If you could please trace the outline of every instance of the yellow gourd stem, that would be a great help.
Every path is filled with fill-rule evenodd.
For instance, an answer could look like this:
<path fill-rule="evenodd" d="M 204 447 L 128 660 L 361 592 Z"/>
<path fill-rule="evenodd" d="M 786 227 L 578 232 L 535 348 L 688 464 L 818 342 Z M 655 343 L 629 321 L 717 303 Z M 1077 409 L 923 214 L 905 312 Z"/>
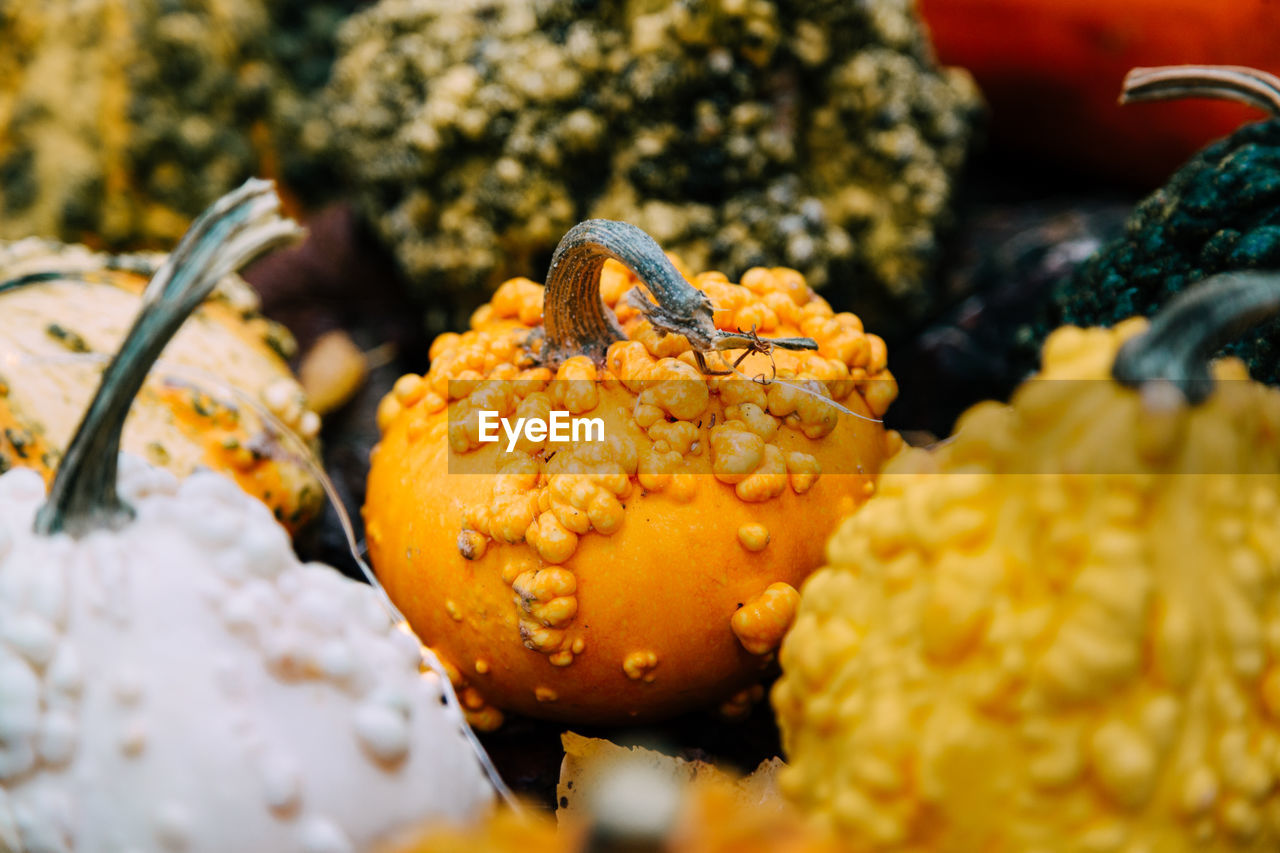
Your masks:
<path fill-rule="evenodd" d="M 1136 68 L 1130 71 L 1123 83 L 1120 103 L 1127 103 L 1176 99 L 1188 97 L 1236 100 L 1259 108 L 1280 117 L 1280 77 L 1259 70 L 1241 66 L 1213 65 L 1177 65 L 1146 68 Z"/>
<path fill-rule="evenodd" d="M 1271 273 L 1240 272 L 1220 274 L 1179 293 L 1156 316 L 1145 333 L 1126 342 L 1118 352 L 1111 373 L 1118 383 L 1133 387 L 1163 381 L 1175 386 L 1190 404 L 1202 403 L 1211 393 L 1214 384 L 1208 361 L 1222 346 L 1243 331 L 1280 313 L 1280 276 Z"/>
<path fill-rule="evenodd" d="M 218 200 L 193 223 L 178 245 L 153 276 L 143 296 L 141 310 L 107 369 L 82 421 L 75 432 L 50 489 L 49 501 L 37 512 L 34 531 L 45 536 L 64 531 L 77 537 L 97 528 L 118 528 L 133 518 L 133 509 L 123 502 L 116 491 L 117 460 L 123 426 L 133 400 L 162 350 L 194 309 L 205 300 L 219 280 L 270 249 L 301 237 L 302 231 L 296 223 L 279 217 L 279 201 L 271 182 L 254 179 Z"/>
<path fill-rule="evenodd" d="M 568 231 L 553 255 L 545 287 L 543 344 L 540 356 L 542 363 L 552 367 L 576 355 L 587 355 L 598 365 L 603 365 L 609 344 L 627 339 L 610 310 L 604 304 L 599 289 L 600 274 L 606 260 L 614 259 L 632 270 L 658 302 L 649 301 L 638 287 L 626 293 L 626 299 L 659 331 L 685 336 L 701 364 L 707 352 L 740 349 L 767 353 L 773 346 L 789 349 L 818 350 L 817 342 L 805 337 L 762 339 L 753 333 L 721 331 L 714 326 L 711 300 L 684 279 L 654 240 L 642 230 L 624 222 L 596 219 L 580 223 Z"/>

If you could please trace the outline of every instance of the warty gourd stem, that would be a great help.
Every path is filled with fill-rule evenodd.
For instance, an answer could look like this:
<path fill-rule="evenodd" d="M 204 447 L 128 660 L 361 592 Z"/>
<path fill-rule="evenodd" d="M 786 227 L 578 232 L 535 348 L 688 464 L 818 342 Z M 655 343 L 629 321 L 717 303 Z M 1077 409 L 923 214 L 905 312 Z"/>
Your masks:
<path fill-rule="evenodd" d="M 1122 384 L 1136 388 L 1150 382 L 1165 381 L 1176 387 L 1187 401 L 1193 405 L 1204 401 L 1212 392 L 1214 384 L 1209 362 L 1214 353 L 1243 331 L 1280 314 L 1280 275 L 1261 272 L 1232 272 L 1211 277 L 1177 294 L 1152 320 L 1148 330 L 1122 345 L 1113 363 L 1112 376 Z"/>
<path fill-rule="evenodd" d="M 1178 65 L 1131 69 L 1122 84 L 1121 103 L 1128 103 L 1198 97 L 1240 101 L 1264 110 L 1275 116 L 1280 116 L 1280 77 L 1259 70 L 1241 66 L 1213 65 Z"/>
<path fill-rule="evenodd" d="M 587 355 L 598 365 L 603 365 L 609 344 L 627 339 L 612 312 L 605 306 L 598 286 L 605 261 L 612 258 L 632 270 L 658 302 L 649 301 L 637 287 L 624 296 L 660 332 L 683 335 L 697 354 L 736 349 L 766 350 L 771 347 L 816 351 L 817 343 L 809 338 L 760 338 L 751 333 L 722 331 L 715 327 L 711 299 L 686 281 L 651 236 L 635 226 L 619 221 L 596 219 L 580 222 L 566 233 L 556 248 L 547 277 L 544 299 L 544 331 L 540 362 L 552 367 L 575 355 Z"/>

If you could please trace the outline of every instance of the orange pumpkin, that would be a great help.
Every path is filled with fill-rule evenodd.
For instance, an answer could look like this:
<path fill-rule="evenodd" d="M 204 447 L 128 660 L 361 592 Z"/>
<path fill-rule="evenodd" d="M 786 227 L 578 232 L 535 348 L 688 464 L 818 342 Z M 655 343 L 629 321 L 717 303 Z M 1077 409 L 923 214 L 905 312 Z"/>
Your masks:
<path fill-rule="evenodd" d="M 793 270 L 753 268 L 735 285 L 715 271 L 689 277 L 641 231 L 621 223 L 593 220 L 573 228 L 556 251 L 546 289 L 524 278 L 507 281 L 473 317 L 469 332 L 442 335 L 432 344 L 430 372 L 401 378 L 379 409 L 380 442 L 373 453 L 364 515 L 371 559 L 382 583 L 420 637 L 452 667 L 475 726 L 492 727 L 502 720 L 498 708 L 584 723 L 652 719 L 732 697 L 757 681 L 791 620 L 800 582 L 822 562 L 823 539 L 837 520 L 871 493 L 880 465 L 901 443 L 877 421 L 897 393 L 883 342 L 850 313 L 835 313 Z M 604 441 L 561 444 L 522 438 L 514 451 L 478 441 L 478 411 L 487 408 L 515 418 L 561 410 L 603 421 Z"/>
<path fill-rule="evenodd" d="M 1231 103 L 1204 101 L 1121 108 L 1114 94 L 1130 67 L 1176 63 L 1238 63 L 1280 73 L 1274 45 L 1280 33 L 1280 8 L 1266 0 L 923 0 L 919 5 L 941 62 L 970 70 L 991 106 L 992 133 L 996 142 L 1102 176 L 1153 187 L 1204 145 L 1259 117 L 1257 112 Z"/>

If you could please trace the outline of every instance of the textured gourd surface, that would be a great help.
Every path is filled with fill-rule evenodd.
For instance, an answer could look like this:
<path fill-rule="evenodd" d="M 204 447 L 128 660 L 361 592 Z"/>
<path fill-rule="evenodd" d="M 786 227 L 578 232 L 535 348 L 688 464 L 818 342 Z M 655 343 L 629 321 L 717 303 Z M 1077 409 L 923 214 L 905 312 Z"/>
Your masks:
<path fill-rule="evenodd" d="M 323 500 L 320 484 L 276 428 L 268 424 L 254 405 L 275 416 L 308 446 L 318 433 L 319 421 L 281 356 L 294 346 L 289 332 L 258 314 L 256 294 L 234 274 L 226 279 L 163 351 L 160 367 L 134 403 L 121 446 L 183 477 L 201 465 L 225 472 L 270 506 L 284 524 L 294 529 L 316 514 Z M 117 350 L 138 311 L 139 297 L 149 278 L 142 271 L 157 267 L 162 255 L 113 257 L 37 239 L 0 245 L 0 472 L 16 465 L 36 468 L 48 478 L 76 428 L 101 377 L 106 358 Z M 28 276 L 44 276 L 34 283 L 5 287 Z"/>
<path fill-rule="evenodd" d="M 453 328 L 503 280 L 543 266 L 563 232 L 583 218 L 598 217 L 631 221 L 699 269 L 720 269 L 735 278 L 755 265 L 778 264 L 798 269 L 836 305 L 853 298 L 864 321 L 885 332 L 926 310 L 931 293 L 926 281 L 939 251 L 934 230 L 948 221 L 953 179 L 964 161 L 980 97 L 966 73 L 938 68 L 909 0 L 833 3 L 826 0 L 664 3 L 499 0 L 461 3 L 444 0 L 384 0 L 348 19 L 327 96 L 338 151 L 378 232 L 432 307 L 438 329 Z M 437 316 L 447 300 L 457 306 L 458 322 Z"/>
<path fill-rule="evenodd" d="M 307 139 L 322 139 L 319 112 L 307 96 L 327 81 L 337 23 L 358 0 L 227 0 L 45 0 L 39 3 L 5 3 L 0 9 L 0 40 L 6 47 L 0 62 L 0 238 L 15 239 L 36 235 L 117 248 L 167 248 L 180 237 L 190 219 L 222 194 L 253 175 L 283 178 L 296 192 L 309 193 L 325 182 Z"/>
<path fill-rule="evenodd" d="M 716 780 L 699 780 L 683 803 L 678 822 L 660 849 L 674 853 L 844 853 L 848 848 L 825 834 L 812 830 L 795 814 L 740 801 L 729 785 Z M 468 853 L 479 850 L 489 853 L 585 853 L 589 850 L 588 835 L 577 823 L 568 828 L 554 822 L 536 808 L 528 808 L 520 815 L 504 809 L 477 829 L 437 828 L 412 841 L 389 849 L 386 853 Z"/>
<path fill-rule="evenodd" d="M 491 727 L 501 719 L 490 705 L 556 719 L 619 721 L 657 717 L 728 698 L 758 677 L 790 622 L 800 581 L 820 562 L 824 532 L 871 491 L 875 473 L 898 443 L 879 423 L 838 412 L 822 396 L 866 417 L 881 415 L 897 392 L 883 342 L 850 313 L 835 314 L 794 270 L 754 268 L 736 286 L 716 272 L 690 278 L 712 299 L 718 328 L 755 328 L 765 336 L 811 335 L 818 342 L 817 352 L 773 352 L 778 378 L 805 385 L 816 397 L 782 381 L 766 386 L 743 378 L 702 376 L 684 338 L 662 335 L 619 297 L 639 282 L 611 260 L 600 279 L 604 303 L 616 312 L 628 339 L 612 344 L 600 368 L 581 355 L 555 369 L 533 366 L 524 344 L 542 320 L 543 287 L 525 279 L 510 280 L 476 314 L 470 331 L 437 337 L 428 374 L 403 376 L 379 408 L 382 437 L 373 454 L 364 514 L 371 559 L 386 588 L 420 636 L 453 666 L 474 723 Z M 606 441 L 568 445 L 523 441 L 514 451 L 477 441 L 476 409 L 524 417 L 558 409 L 604 420 Z M 772 376 L 769 356 L 755 353 L 738 368 L 747 376 Z"/>
<path fill-rule="evenodd" d="M 828 564 L 805 584 L 795 624 L 779 652 L 784 673 L 772 695 L 790 765 L 779 780 L 785 792 L 862 849 L 914 851 L 1109 851 L 1274 850 L 1280 843 L 1280 547 L 1280 392 L 1249 380 L 1239 360 L 1218 361 L 1215 395 L 1194 409 L 1122 387 L 1108 378 L 1118 344 L 1145 328 L 1145 320 L 1129 320 L 1111 330 L 1064 328 L 1046 342 L 1043 374 L 1020 387 L 1010 405 L 981 403 L 962 417 L 952 441 L 936 451 L 909 451 L 886 467 L 875 498 L 842 523 L 828 545 Z"/>
<path fill-rule="evenodd" d="M 347 851 L 366 848 L 397 830 L 436 818 L 463 821 L 477 817 L 491 801 L 491 790 L 462 732 L 460 714 L 442 704 L 439 679 L 420 673 L 420 646 L 411 635 L 394 627 L 374 591 L 320 564 L 300 564 L 268 510 L 220 475 L 202 471 L 182 481 L 127 454 L 121 461 L 120 491 L 138 515 L 119 532 L 96 531 L 80 540 L 32 533 L 33 517 L 46 495 L 35 473 L 19 468 L 0 476 L 0 743 L 0 848 L 7 850 Z"/>
<path fill-rule="evenodd" d="M 743 778 L 702 761 L 689 761 L 638 747 L 625 747 L 567 732 L 563 736 L 564 760 L 557 789 L 558 803 L 554 818 L 534 807 L 517 814 L 504 808 L 475 828 L 435 828 L 393 850 L 397 853 L 462 853 L 478 849 L 491 853 L 584 853 L 590 848 L 591 824 L 630 828 L 647 826 L 662 836 L 659 849 L 674 853 L 839 853 L 848 849 L 831 835 L 812 826 L 778 793 L 774 779 L 781 760 L 774 758 Z"/>
<path fill-rule="evenodd" d="M 1037 347 L 1053 327 L 1068 324 L 1082 326 L 1109 325 L 1131 316 L 1151 316 L 1177 292 L 1212 274 L 1233 270 L 1280 268 L 1280 119 L 1249 124 L 1194 156 L 1159 189 L 1140 203 L 1126 222 L 1126 234 L 1106 246 L 1058 287 L 1044 316 L 1029 341 Z M 1255 378 L 1269 384 L 1280 385 L 1280 326 L 1274 321 L 1255 327 L 1224 348 L 1224 352 L 1242 357 Z"/>

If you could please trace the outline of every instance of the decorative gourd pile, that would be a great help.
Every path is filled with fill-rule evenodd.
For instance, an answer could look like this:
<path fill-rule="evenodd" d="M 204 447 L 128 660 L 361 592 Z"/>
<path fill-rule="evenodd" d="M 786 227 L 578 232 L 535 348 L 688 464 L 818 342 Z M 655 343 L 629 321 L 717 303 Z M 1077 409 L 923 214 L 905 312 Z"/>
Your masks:
<path fill-rule="evenodd" d="M 835 303 L 854 299 L 867 323 L 888 332 L 924 314 L 934 293 L 928 280 L 940 250 L 934 232 L 949 223 L 954 180 L 965 159 L 980 99 L 966 72 L 938 68 L 910 0 L 834 3 L 823 0 L 655 3 L 500 0 L 463 4 L 447 0 L 384 0 L 353 16 L 340 33 L 341 50 L 326 96 L 338 154 L 377 231 L 421 293 L 438 331 L 455 327 L 504 280 L 543 266 L 563 232 L 587 216 L 629 221 L 699 269 L 720 269 L 734 277 L 765 263 L 797 268 Z"/>
<path fill-rule="evenodd" d="M 761 808 L 758 803 L 745 803 L 735 797 L 731 786 L 716 780 L 700 780 L 682 797 L 676 823 L 665 831 L 611 838 L 612 845 L 589 833 L 586 826 L 558 824 L 532 807 L 519 814 L 505 809 L 475 829 L 439 828 L 410 843 L 390 848 L 383 853 L 470 853 L 478 850 L 487 853 L 590 853 L 597 850 L 652 850 L 667 853 L 849 853 L 844 845 L 825 834 L 811 829 L 797 814 Z M 629 808 L 636 809 L 641 803 L 633 803 Z"/>
<path fill-rule="evenodd" d="M 285 525 L 295 530 L 316 514 L 323 501 L 322 488 L 293 445 L 253 407 L 258 404 L 306 442 L 313 442 L 321 425 L 284 361 L 295 345 L 288 331 L 259 314 L 257 296 L 237 275 L 228 275 L 165 350 L 160 375 L 141 389 L 125 434 L 124 448 L 182 477 L 201 465 L 231 475 L 248 492 L 262 499 Z M 0 246 L 0 473 L 16 465 L 36 468 L 49 480 L 99 377 L 107 355 L 117 350 L 138 308 L 148 278 L 163 263 L 164 255 L 113 256 L 33 238 Z"/>
<path fill-rule="evenodd" d="M 326 83 L 338 22 L 359 0 L 148 0 L 44 0 L 38 3 L 6 3 L 0 15 L 0 163 L 0 238 L 15 239 L 35 235 L 116 248 L 168 248 L 203 207 L 253 174 L 282 176 L 293 191 L 313 195 L 333 184 L 312 143 L 324 140 L 322 117 L 310 96 Z"/>
<path fill-rule="evenodd" d="M 1214 273 L 1252 269 L 1280 269 L 1280 120 L 1272 119 L 1247 125 L 1196 155 L 1161 188 L 1139 204 L 1126 225 L 1126 235 L 1105 247 L 1055 291 L 1051 305 L 1030 339 L 1036 347 L 1056 325 L 1108 325 L 1133 315 L 1150 316 L 1182 289 Z M 1125 83 L 1125 98 L 1133 101 L 1186 96 L 1228 98 L 1245 101 L 1280 116 L 1280 78 L 1253 69 L 1211 66 L 1177 66 L 1136 70 Z M 1225 352 L 1243 357 L 1255 379 L 1280 385 L 1280 325 L 1271 321 L 1228 345 Z"/>
<path fill-rule="evenodd" d="M 242 263 L 299 232 L 276 215 L 277 200 L 264 182 L 253 182 L 218 203 L 156 274 L 148 300 L 109 368 L 47 496 L 39 476 L 22 468 L 0 475 L 0 849 L 17 853 L 109 849 L 206 851 L 263 850 L 307 852 L 364 850 L 395 831 L 428 820 L 466 820 L 482 813 L 493 797 L 455 708 L 443 706 L 440 679 L 420 674 L 420 646 L 411 635 L 394 627 L 376 592 L 318 564 L 300 565 L 270 511 L 221 476 L 202 471 L 179 484 L 171 474 L 126 456 L 117 479 L 120 430 L 133 395 L 166 341 L 220 278 Z"/>
<path fill-rule="evenodd" d="M 586 853 L 590 851 L 660 851 L 675 853 L 837 853 L 848 850 L 837 838 L 812 826 L 778 793 L 774 781 L 780 761 L 774 758 L 743 779 L 702 761 L 687 761 L 639 747 L 628 748 L 567 733 L 562 736 L 565 755 L 557 788 L 558 807 L 553 820 L 537 807 L 515 812 L 504 808 L 476 827 L 432 827 L 404 845 L 390 848 L 384 853 L 465 853 L 479 849 L 488 853 Z"/>
<path fill-rule="evenodd" d="M 798 617 L 779 654 L 784 674 L 772 693 L 790 766 L 779 779 L 784 791 L 861 850 L 1262 851 L 1280 847 L 1280 392 L 1251 380 L 1237 359 L 1206 362 L 1233 326 L 1280 310 L 1280 280 L 1244 273 L 1187 291 L 1152 322 L 1135 318 L 1110 329 L 1062 328 L 1045 343 L 1042 372 L 1019 388 L 1009 405 L 982 403 L 963 416 L 951 441 L 932 451 L 909 450 L 886 467 L 876 496 L 841 525 L 828 547 L 828 562 L 803 588 Z"/>
<path fill-rule="evenodd" d="M 558 248 L 546 289 L 524 278 L 509 281 L 475 314 L 470 331 L 437 337 L 428 374 L 403 376 L 378 410 L 382 437 L 373 454 L 364 514 L 370 555 L 378 575 L 419 636 L 453 666 L 475 724 L 492 728 L 502 717 L 491 706 L 556 719 L 605 722 L 652 719 L 728 698 L 757 680 L 791 619 L 798 585 L 819 562 L 825 531 L 872 492 L 879 467 L 901 443 L 877 421 L 897 393 L 883 342 L 850 313 L 834 313 L 795 270 L 755 268 L 734 285 L 719 273 L 681 274 L 650 238 L 631 226 L 596 219 L 573 228 Z M 604 420 L 604 441 L 561 445 L 522 440 L 514 452 L 477 442 L 477 409 L 515 418 L 562 410 Z"/>

